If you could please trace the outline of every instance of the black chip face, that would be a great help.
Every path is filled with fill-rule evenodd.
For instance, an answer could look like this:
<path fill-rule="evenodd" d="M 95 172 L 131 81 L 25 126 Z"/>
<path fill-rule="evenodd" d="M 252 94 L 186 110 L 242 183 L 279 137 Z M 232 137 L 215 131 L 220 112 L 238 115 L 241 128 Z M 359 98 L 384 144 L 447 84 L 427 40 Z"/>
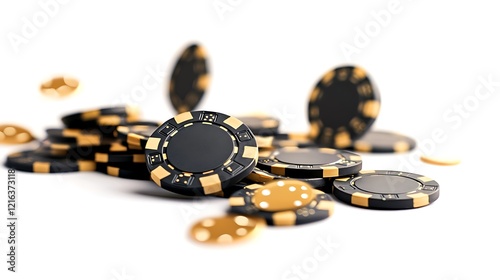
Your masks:
<path fill-rule="evenodd" d="M 333 183 L 333 193 L 338 199 L 350 204 L 362 207 L 380 209 L 409 209 L 423 207 L 437 200 L 439 196 L 439 184 L 435 181 L 427 177 L 420 175 L 406 172 L 377 170 L 363 170 L 359 174 L 348 177 L 336 178 Z"/>
<path fill-rule="evenodd" d="M 258 156 L 258 148 L 253 135 L 247 126 L 238 119 L 221 113 L 201 111 L 183 113 L 167 121 L 156 130 L 149 139 L 146 145 L 146 161 L 151 174 L 151 178 L 160 186 L 170 191 L 186 195 L 211 195 L 226 196 L 225 191 L 247 176 L 255 167 Z"/>
<path fill-rule="evenodd" d="M 324 75 L 312 92 L 310 98 L 308 108 L 308 115 L 311 126 L 310 136 L 321 146 L 337 148 L 345 148 L 351 146 L 353 141 L 363 135 L 374 122 L 379 112 L 380 104 L 380 98 L 374 85 L 370 80 L 364 70 L 358 67 L 344 66 L 333 70 Z"/>
<path fill-rule="evenodd" d="M 209 80 L 209 76 L 207 66 L 207 58 L 204 50 L 200 45 L 193 44 L 184 50 L 184 51 L 179 58 L 173 70 L 170 81 L 169 92 L 169 96 L 171 103 L 176 111 L 180 113 L 186 112 L 195 109 L 198 104 L 201 100 L 208 86 Z M 210 118 L 210 116 L 208 115 L 204 117 Z"/>

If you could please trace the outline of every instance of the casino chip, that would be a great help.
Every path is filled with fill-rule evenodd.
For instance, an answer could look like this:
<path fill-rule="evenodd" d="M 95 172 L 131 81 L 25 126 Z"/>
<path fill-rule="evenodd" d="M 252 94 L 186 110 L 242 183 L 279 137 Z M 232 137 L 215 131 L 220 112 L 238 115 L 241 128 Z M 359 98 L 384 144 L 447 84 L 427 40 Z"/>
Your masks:
<path fill-rule="evenodd" d="M 193 225 L 190 231 L 191 238 L 201 243 L 218 244 L 229 244 L 245 240 L 256 235 L 259 231 L 267 225 L 262 218 L 254 217 L 248 217 L 240 215 L 227 215 L 227 216 L 215 218 L 206 218 Z"/>
<path fill-rule="evenodd" d="M 267 157 L 259 159 L 257 164 L 259 168 L 278 175 L 295 178 L 330 178 L 355 174 L 361 170 L 362 166 L 362 161 L 360 156 L 354 153 L 346 151 L 327 148 L 282 148 L 274 151 Z"/>
<path fill-rule="evenodd" d="M 97 146 L 102 145 L 109 144 L 115 141 L 115 140 L 111 138 L 107 138 L 102 135 L 98 129 L 89 129 L 85 130 L 79 129 L 56 129 L 52 128 L 46 130 L 47 135 L 47 139 L 53 143 L 66 144 L 70 144 L 80 146 Z"/>
<path fill-rule="evenodd" d="M 177 62 L 173 70 L 170 81 L 169 90 L 169 95 L 171 103 L 176 111 L 180 113 L 191 111 L 196 108 L 196 107 L 202 98 L 209 84 L 209 76 L 207 66 L 207 60 L 205 50 L 200 45 L 193 44 L 184 50 Z"/>
<path fill-rule="evenodd" d="M 116 130 L 116 135 L 122 142 L 126 146 L 131 149 L 144 150 L 147 141 L 151 135 L 162 123 L 150 122 L 143 122 L 134 122 L 126 124 L 127 125 L 118 126 Z"/>
<path fill-rule="evenodd" d="M 316 142 L 322 146 L 337 148 L 345 148 L 351 146 L 353 141 L 362 136 L 369 128 L 373 123 L 378 115 L 380 106 L 380 98 L 374 85 L 370 80 L 364 70 L 358 67 L 346 66 L 334 69 L 323 76 L 311 93 L 308 108 L 308 116 L 311 126 L 310 135 Z"/>
<path fill-rule="evenodd" d="M 266 136 L 273 135 L 277 134 L 280 123 L 279 120 L 273 117 L 264 115 L 257 115 L 253 116 L 244 116 L 236 117 L 248 126 L 254 135 Z"/>
<path fill-rule="evenodd" d="M 309 139 L 306 135 L 289 133 L 291 134 L 278 134 L 271 136 L 255 136 L 259 149 L 274 149 L 288 147 L 296 147 L 300 148 L 311 147 L 315 147 L 318 145 Z"/>
<path fill-rule="evenodd" d="M 0 125 L 0 144 L 22 144 L 27 143 L 35 139 L 30 132 L 26 129 L 16 125 L 6 124 L 4 125 Z"/>
<path fill-rule="evenodd" d="M 128 122 L 137 121 L 139 116 L 139 112 L 137 108 L 133 107 L 112 107 L 108 108 L 104 108 L 75 113 L 64 116 L 61 119 L 65 126 L 69 128 L 79 128 L 83 129 L 88 128 L 93 128 L 101 126 L 117 126 L 124 123 Z"/>
<path fill-rule="evenodd" d="M 383 171 L 365 170 L 356 175 L 335 179 L 333 183 L 333 194 L 341 201 L 354 205 L 368 208 L 383 209 L 409 209 L 423 207 L 437 200 L 439 196 L 439 185 L 436 181 L 424 176 L 405 172 L 393 171 Z"/>
<path fill-rule="evenodd" d="M 105 174 L 116 177 L 128 179 L 145 180 L 150 180 L 150 175 L 148 169 L 144 163 L 111 163 L 96 163 L 96 171 Z"/>
<path fill-rule="evenodd" d="M 385 153 L 395 153 L 406 152 L 410 151 L 416 147 L 416 141 L 409 137 L 395 133 L 390 132 L 378 131 L 368 131 L 359 139 L 354 142 L 353 149 L 358 152 Z"/>
<path fill-rule="evenodd" d="M 77 79 L 66 76 L 61 76 L 59 77 L 55 77 L 42 83 L 40 89 L 41 92 L 45 95 L 53 97 L 65 97 L 75 93 L 79 85 L 79 81 Z"/>
<path fill-rule="evenodd" d="M 94 171 L 96 167 L 94 162 L 90 160 L 73 160 L 69 158 L 52 158 L 43 156 L 32 150 L 28 150 L 8 155 L 5 165 L 9 168 L 13 168 L 20 171 L 39 173 L 62 173 L 66 172 L 89 171 Z"/>
<path fill-rule="evenodd" d="M 158 185 L 165 189 L 179 194 L 190 195 L 211 195 L 224 196 L 225 189 L 240 181 L 252 172 L 258 157 L 258 148 L 252 132 L 238 119 L 219 113 L 204 111 L 195 111 L 180 114 L 164 123 L 150 136 L 145 149 L 147 166 L 151 173 L 152 180 Z"/>
<path fill-rule="evenodd" d="M 257 183 L 267 183 L 274 180 L 278 180 L 291 179 L 283 176 L 273 174 L 255 167 L 251 173 L 246 178 L 250 181 Z M 306 182 L 316 189 L 321 189 L 328 186 L 331 186 L 331 179 L 325 178 L 292 178 L 294 179 Z"/>
<path fill-rule="evenodd" d="M 257 184 L 249 185 L 244 189 L 235 193 L 229 198 L 230 208 L 229 212 L 238 214 L 261 217 L 265 219 L 269 225 L 282 226 L 289 226 L 309 223 L 325 219 L 332 215 L 334 207 L 333 199 L 328 195 L 299 180 L 277 180 L 264 185 Z"/>

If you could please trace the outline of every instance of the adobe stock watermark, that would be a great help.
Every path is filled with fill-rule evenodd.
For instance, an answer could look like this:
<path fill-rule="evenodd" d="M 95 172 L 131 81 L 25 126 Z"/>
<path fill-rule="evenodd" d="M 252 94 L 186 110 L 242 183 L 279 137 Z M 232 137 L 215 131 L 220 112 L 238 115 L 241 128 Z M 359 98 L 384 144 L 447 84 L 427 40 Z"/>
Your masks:
<path fill-rule="evenodd" d="M 113 269 L 111 271 L 112 277 L 108 280 L 134 280 L 135 278 L 134 276 L 127 272 L 127 271 L 125 267 L 122 267 L 120 271 Z"/>
<path fill-rule="evenodd" d="M 493 77 L 490 73 L 488 76 L 479 76 L 478 81 L 473 92 L 470 93 L 461 100 L 452 104 L 449 108 L 445 109 L 442 115 L 442 118 L 444 125 L 433 128 L 429 136 L 419 141 L 416 152 L 410 154 L 406 157 L 401 159 L 399 166 L 399 170 L 407 170 L 411 172 L 414 172 L 418 166 L 422 165 L 422 163 L 419 159 L 422 154 L 429 155 L 433 155 L 436 151 L 439 145 L 443 144 L 448 140 L 448 136 L 451 131 L 455 131 L 461 128 L 466 120 L 470 118 L 480 107 L 481 103 L 485 102 L 495 94 L 500 93 L 500 80 L 494 81 Z"/>
<path fill-rule="evenodd" d="M 292 265 L 290 269 L 286 270 L 282 275 L 281 280 L 299 280 L 308 279 L 310 275 L 314 273 L 318 270 L 321 263 L 333 257 L 340 245 L 337 241 L 336 243 L 330 235 L 325 238 L 316 238 L 317 245 L 311 252 L 309 255 L 302 259 L 300 263 Z"/>
<path fill-rule="evenodd" d="M 354 29 L 354 35 L 351 42 L 346 42 L 344 41 L 340 43 L 340 48 L 345 58 L 349 61 L 351 61 L 353 55 L 360 54 L 363 49 L 370 45 L 373 39 L 379 35 L 380 35 L 384 28 L 388 27 L 391 23 L 395 15 L 399 14 L 404 10 L 401 1 L 397 0 L 390 0 L 385 8 L 375 11 L 370 11 L 371 19 L 361 27 L 357 26 Z"/>
<path fill-rule="evenodd" d="M 70 0 L 39 0 L 38 3 L 39 9 L 33 13 L 30 17 L 22 17 L 21 20 L 22 24 L 20 30 L 16 32 L 8 32 L 7 37 L 15 53 L 17 53 L 20 51 L 20 47 L 29 43 L 31 39 L 35 38 L 40 32 L 40 30 L 47 26 L 51 19 L 57 16 L 60 11 L 62 6 L 67 4 Z"/>
<path fill-rule="evenodd" d="M 225 21 L 225 16 L 223 16 L 227 13 L 231 13 L 239 6 L 240 6 L 243 1 L 244 0 L 214 0 L 212 3 L 214 9 L 218 16 L 221 21 Z"/>
<path fill-rule="evenodd" d="M 166 73 L 163 66 L 159 65 L 155 65 L 154 67 L 149 66 L 145 68 L 145 74 L 142 78 L 140 83 L 132 87 L 129 92 L 124 92 L 117 96 L 115 96 L 111 103 L 113 106 L 125 104 L 127 105 L 138 106 L 148 98 L 152 92 L 156 91 L 157 89 L 161 88 L 162 84 L 166 82 Z"/>

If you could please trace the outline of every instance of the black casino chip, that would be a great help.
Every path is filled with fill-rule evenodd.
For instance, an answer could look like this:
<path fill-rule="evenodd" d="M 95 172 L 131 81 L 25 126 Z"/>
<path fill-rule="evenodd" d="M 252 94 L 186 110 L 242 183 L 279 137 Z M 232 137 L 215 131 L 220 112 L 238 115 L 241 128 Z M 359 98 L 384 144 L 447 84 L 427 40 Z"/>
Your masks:
<path fill-rule="evenodd" d="M 277 134 L 279 129 L 280 121 L 276 118 L 270 116 L 262 115 L 257 115 L 253 116 L 243 116 L 237 117 L 250 128 L 254 135 L 264 136 L 268 136 Z"/>
<path fill-rule="evenodd" d="M 173 70 L 170 81 L 169 90 L 169 96 L 171 103 L 176 111 L 180 113 L 191 111 L 199 104 L 209 84 L 209 73 L 207 65 L 207 58 L 204 48 L 198 45 L 194 44 L 185 49 L 179 58 Z"/>
<path fill-rule="evenodd" d="M 60 158 L 42 156 L 34 150 L 28 150 L 26 151 L 19 152 L 8 155 L 5 164 L 6 167 L 15 169 L 21 171 L 37 173 L 59 173 L 85 171 L 95 171 L 96 166 L 94 162 L 90 160 L 75 160 L 68 157 Z"/>
<path fill-rule="evenodd" d="M 407 136 L 391 132 L 379 131 L 372 131 L 370 130 L 363 135 L 360 139 L 354 141 L 353 150 L 359 152 L 382 153 L 398 153 L 407 152 L 413 150 L 416 146 L 416 141 L 413 139 Z"/>
<path fill-rule="evenodd" d="M 257 164 L 259 168 L 274 174 L 294 178 L 330 178 L 350 175 L 358 173 L 362 167 L 362 163 L 361 156 L 351 152 L 327 148 L 282 148 L 274 151 L 267 157 L 260 157 Z"/>
<path fill-rule="evenodd" d="M 126 179 L 145 180 L 150 180 L 150 175 L 145 163 L 111 163 L 96 163 L 96 171 L 105 174 L 112 176 Z"/>
<path fill-rule="evenodd" d="M 144 150 L 147 141 L 151 135 L 162 123 L 150 122 L 146 122 L 142 121 L 140 122 L 134 122 L 119 126 L 116 129 L 116 136 L 120 139 L 122 143 L 130 149 Z"/>
<path fill-rule="evenodd" d="M 264 218 L 269 225 L 282 226 L 290 226 L 310 223 L 326 219 L 332 215 L 334 210 L 334 203 L 331 196 L 316 189 L 312 189 L 312 197 L 306 197 L 310 202 L 306 204 L 302 204 L 297 199 L 282 195 L 279 199 L 280 205 L 278 205 L 279 210 L 272 209 L 273 211 L 265 210 L 273 204 L 263 201 L 256 201 L 255 197 L 259 190 L 266 188 L 266 185 L 254 184 L 248 186 L 242 190 L 235 192 L 229 199 L 230 207 L 229 212 L 239 214 L 251 216 L 256 216 Z M 302 182 L 302 184 L 294 184 L 294 187 L 299 191 L 299 186 L 303 186 L 308 184 Z M 284 187 L 289 188 L 288 182 Z M 283 207 L 283 204 L 290 206 L 288 207 Z M 266 208 L 263 208 L 263 203 Z"/>
<path fill-rule="evenodd" d="M 315 140 L 318 144 L 325 147 L 340 148 L 346 148 L 351 146 L 353 141 L 359 138 L 368 130 L 375 120 L 378 115 L 380 107 L 380 98 L 376 88 L 372 81 L 368 78 L 367 73 L 359 67 L 346 66 L 334 69 L 324 75 L 316 85 L 311 94 L 308 106 L 308 116 L 311 126 L 310 133 L 310 137 Z"/>
<path fill-rule="evenodd" d="M 258 156 L 258 149 L 254 136 L 248 127 L 236 118 L 220 113 L 204 111 L 195 111 L 180 114 L 164 123 L 150 136 L 145 148 L 147 166 L 151 173 L 152 180 L 158 185 L 167 190 L 184 195 L 212 195 L 223 196 L 226 189 L 244 178 L 251 173 L 256 164 Z"/>
<path fill-rule="evenodd" d="M 333 183 L 333 194 L 340 200 L 349 204 L 366 208 L 383 209 L 409 209 L 423 207 L 437 200 L 439 196 L 439 184 L 435 181 L 427 177 L 421 175 L 398 171 L 372 170 L 363 170 L 359 174 L 346 177 L 336 178 Z"/>
<path fill-rule="evenodd" d="M 313 188 L 320 189 L 331 186 L 332 179 L 328 178 L 291 178 L 278 175 L 262 170 L 257 167 L 255 167 L 251 173 L 245 178 L 248 180 L 255 183 L 260 183 L 264 184 L 276 180 L 294 179 L 298 180 L 303 181 L 311 185 Z"/>
<path fill-rule="evenodd" d="M 62 117 L 61 119 L 64 124 L 68 128 L 79 128 L 83 129 L 96 127 L 101 126 L 116 126 L 120 124 L 132 121 L 136 121 L 139 117 L 139 112 L 137 108 L 133 107 L 108 107 L 110 108 L 105 108 L 90 110 L 82 112 L 73 113 Z"/>
<path fill-rule="evenodd" d="M 287 147 L 305 148 L 308 147 L 317 147 L 317 144 L 315 142 L 308 138 L 308 136 L 304 134 L 297 134 L 291 133 L 287 134 L 282 133 L 269 136 L 256 136 L 256 140 L 259 147 L 259 149 L 275 149 Z"/>

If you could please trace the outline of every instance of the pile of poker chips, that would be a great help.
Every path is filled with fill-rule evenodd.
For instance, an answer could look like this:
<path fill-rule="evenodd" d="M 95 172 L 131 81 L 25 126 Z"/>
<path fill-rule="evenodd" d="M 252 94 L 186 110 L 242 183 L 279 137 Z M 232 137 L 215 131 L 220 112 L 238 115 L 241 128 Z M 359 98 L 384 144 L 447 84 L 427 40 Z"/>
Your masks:
<path fill-rule="evenodd" d="M 205 219 L 194 225 L 191 231 L 192 237 L 199 242 L 225 243 L 235 241 L 251 235 L 264 225 L 285 226 L 304 224 L 328 218 L 333 212 L 332 194 L 342 201 L 359 207 L 383 209 L 405 209 L 426 206 L 439 197 L 439 185 L 433 180 L 424 176 L 405 172 L 385 170 L 362 170 L 362 157 L 348 150 L 363 152 L 406 152 L 417 146 L 413 139 L 399 134 L 369 130 L 380 111 L 380 97 L 374 84 L 362 68 L 350 66 L 339 67 L 326 73 L 312 90 L 307 114 L 312 127 L 308 133 L 283 133 L 279 131 L 279 120 L 266 115 L 237 117 L 210 111 L 194 111 L 208 86 L 208 71 L 205 52 L 199 45 L 191 45 L 181 55 L 173 71 L 168 91 L 171 103 L 179 114 L 163 123 L 140 121 L 136 113 L 126 107 L 105 108 L 67 115 L 62 120 L 66 127 L 62 129 L 48 129 L 46 138 L 37 149 L 8 155 L 6 166 L 35 173 L 52 173 L 78 171 L 97 171 L 114 176 L 132 179 L 150 180 L 166 190 L 183 195 L 229 197 L 228 216 Z"/>

